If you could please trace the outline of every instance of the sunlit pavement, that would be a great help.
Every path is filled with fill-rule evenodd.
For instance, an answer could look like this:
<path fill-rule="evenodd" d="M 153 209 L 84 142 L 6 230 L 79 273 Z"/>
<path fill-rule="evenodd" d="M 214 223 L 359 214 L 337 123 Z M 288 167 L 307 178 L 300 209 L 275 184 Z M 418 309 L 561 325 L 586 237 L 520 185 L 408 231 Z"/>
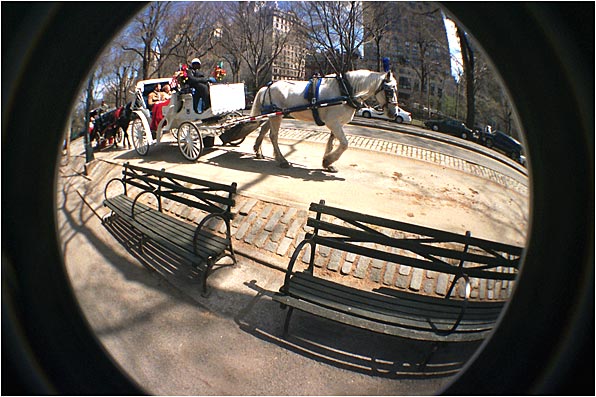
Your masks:
<path fill-rule="evenodd" d="M 325 199 L 328 204 L 412 223 L 463 233 L 468 229 L 476 236 L 517 245 L 524 243 L 528 219 L 528 186 L 488 169 L 426 149 L 405 146 L 376 139 L 349 136 L 350 146 L 337 164 L 338 174 L 323 172 L 320 164 L 327 136 L 314 129 L 282 129 L 281 148 L 294 167 L 281 170 L 273 159 L 257 160 L 252 156 L 253 135 L 238 147 L 213 148 L 193 164 L 183 159 L 174 143 L 155 145 L 143 159 L 132 150 L 112 149 L 96 152 L 87 177 L 75 173 L 83 169 L 82 140 L 74 141 L 71 152 L 75 155 L 59 174 L 58 217 L 69 274 L 82 308 L 100 339 L 125 370 L 154 394 L 431 394 L 437 392 L 473 350 L 473 346 L 440 349 L 423 374 L 418 367 L 428 352 L 428 345 L 363 332 L 306 315 L 293 318 L 289 339 L 280 338 L 284 313 L 269 297 L 280 287 L 288 257 L 302 237 L 309 203 Z M 208 280 L 213 292 L 207 300 L 199 295 L 198 281 L 190 266 L 165 257 L 157 246 L 144 256 L 126 243 L 130 231 L 122 224 L 110 230 L 102 226 L 99 217 L 108 214 L 101 204 L 105 182 L 121 173 L 120 163 L 127 162 L 225 183 L 238 182 L 238 193 L 232 230 L 235 249 L 242 255 L 237 266 L 221 268 Z M 370 262 L 352 263 L 330 251 L 319 266 L 368 282 L 390 284 L 422 293 L 442 295 L 438 274 L 395 266 L 379 267 Z M 499 299 L 510 295 L 511 285 L 476 285 L 474 299 Z M 192 221 L 194 213 L 171 207 L 173 213 Z M 265 154 L 272 154 L 271 146 L 265 141 Z M 433 371 L 441 376 L 428 378 Z"/>

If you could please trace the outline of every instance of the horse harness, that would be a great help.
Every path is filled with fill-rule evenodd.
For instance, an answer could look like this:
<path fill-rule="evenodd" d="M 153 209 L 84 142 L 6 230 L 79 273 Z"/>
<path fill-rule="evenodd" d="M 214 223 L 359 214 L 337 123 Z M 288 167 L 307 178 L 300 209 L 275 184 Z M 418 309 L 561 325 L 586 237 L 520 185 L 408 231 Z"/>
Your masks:
<path fill-rule="evenodd" d="M 325 77 L 315 76 L 309 80 L 306 88 L 304 92 L 304 97 L 309 103 L 304 105 L 286 109 L 282 109 L 276 106 L 272 101 L 270 90 L 273 82 L 267 83 L 267 94 L 269 97 L 269 105 L 262 105 L 261 114 L 278 111 L 282 111 L 285 115 L 296 111 L 311 110 L 313 115 L 314 120 L 318 126 L 322 126 L 326 124 L 321 120 L 318 110 L 321 107 L 333 106 L 335 105 L 346 104 L 357 110 L 363 108 L 365 103 L 353 95 L 353 88 L 345 76 L 342 74 L 332 77 Z M 327 78 L 333 78 L 337 80 L 340 89 L 341 97 L 324 100 L 319 100 L 319 90 L 322 80 Z M 389 81 L 388 76 L 375 93 L 375 95 L 383 89 L 388 103 L 397 103 L 392 86 L 388 84 Z"/>

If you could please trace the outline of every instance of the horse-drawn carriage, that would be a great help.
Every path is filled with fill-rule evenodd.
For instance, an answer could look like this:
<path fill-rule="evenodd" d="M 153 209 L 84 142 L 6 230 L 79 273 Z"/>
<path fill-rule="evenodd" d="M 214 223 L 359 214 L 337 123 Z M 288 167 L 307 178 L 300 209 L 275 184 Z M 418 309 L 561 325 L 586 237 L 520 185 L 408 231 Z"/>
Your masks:
<path fill-rule="evenodd" d="M 116 145 L 122 142 L 123 138 L 126 134 L 132 112 L 130 103 L 125 106 L 106 110 L 102 108 L 93 109 L 90 113 L 90 116 L 94 117 L 93 127 L 90 133 L 90 141 L 95 141 L 97 150 L 112 144 Z"/>
<path fill-rule="evenodd" d="M 243 116 L 238 111 L 245 108 L 244 84 L 215 84 L 210 86 L 211 107 L 198 114 L 193 107 L 192 93 L 183 89 L 174 94 L 165 106 L 154 107 L 152 115 L 148 110 L 146 98 L 156 84 L 169 82 L 167 78 L 148 80 L 138 82 L 130 127 L 134 148 L 140 156 L 147 154 L 151 145 L 160 142 L 164 133 L 170 131 L 176 139 L 181 153 L 187 160 L 196 161 L 206 147 L 213 146 L 216 136 L 225 144 L 238 144 L 250 133 L 263 124 L 255 143 L 254 150 L 257 158 L 262 158 L 261 145 L 266 132 L 270 132 L 275 157 L 283 168 L 290 166 L 278 147 L 277 136 L 283 115 L 291 114 L 298 120 L 313 121 L 320 125 L 326 125 L 330 131 L 322 164 L 324 169 L 330 172 L 337 172 L 332 165 L 349 146 L 342 127 L 352 120 L 355 111 L 369 98 L 374 98 L 385 111 L 388 118 L 395 119 L 397 110 L 397 83 L 387 64 L 385 73 L 365 70 L 351 71 L 343 74 L 326 76 L 305 81 L 278 81 L 261 88 L 255 97 L 250 116 Z M 164 118 L 156 124 L 156 112 L 161 112 Z M 335 147 L 334 140 L 339 141 L 339 146 Z"/>
<path fill-rule="evenodd" d="M 193 97 L 188 89 L 182 89 L 173 93 L 170 100 L 153 106 L 153 112 L 149 111 L 147 104 L 147 96 L 157 84 L 165 84 L 170 82 L 170 78 L 155 79 L 139 81 L 136 86 L 135 97 L 132 108 L 133 115 L 129 126 L 134 148 L 139 155 L 146 156 L 151 146 L 161 141 L 165 133 L 171 132 L 176 139 L 180 151 L 185 158 L 192 161 L 197 160 L 203 152 L 204 148 L 214 146 L 216 136 L 225 144 L 239 144 L 249 132 L 253 131 L 260 122 L 254 118 L 243 116 L 241 112 L 245 107 L 244 83 L 228 84 L 210 84 L 211 107 L 199 113 L 193 108 Z"/>

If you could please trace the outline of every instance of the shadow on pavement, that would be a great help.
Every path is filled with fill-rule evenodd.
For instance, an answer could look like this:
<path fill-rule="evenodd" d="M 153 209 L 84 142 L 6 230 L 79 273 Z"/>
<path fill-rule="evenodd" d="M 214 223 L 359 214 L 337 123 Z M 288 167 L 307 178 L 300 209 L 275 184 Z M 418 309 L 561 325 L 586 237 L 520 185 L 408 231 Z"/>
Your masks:
<path fill-rule="evenodd" d="M 480 342 L 460 344 L 437 344 L 429 342 L 408 340 L 387 335 L 378 334 L 334 322 L 298 311 L 294 313 L 287 338 L 281 337 L 285 312 L 278 304 L 270 299 L 274 292 L 261 288 L 253 280 L 245 285 L 258 292 L 251 302 L 235 319 L 240 329 L 262 340 L 319 362 L 339 368 L 372 376 L 395 379 L 430 378 L 452 376 L 462 368 L 479 346 Z M 278 321 L 269 324 L 256 315 L 260 312 L 272 313 L 268 317 Z"/>
<path fill-rule="evenodd" d="M 340 324 L 299 312 L 294 314 L 288 337 L 282 338 L 282 328 L 285 312 L 279 305 L 270 299 L 274 292 L 260 287 L 255 280 L 244 283 L 248 288 L 256 292 L 255 296 L 245 295 L 239 298 L 237 291 L 218 290 L 214 295 L 228 298 L 239 310 L 233 314 L 211 306 L 210 310 L 220 311 L 217 315 L 227 316 L 231 314 L 241 330 L 263 341 L 324 364 L 353 372 L 390 379 L 433 378 L 451 376 L 458 372 L 478 347 L 479 343 L 438 346 L 432 343 L 408 340 L 374 333 Z M 173 277 L 186 280 L 191 284 L 196 284 L 198 294 L 199 288 L 199 278 L 197 273 L 189 263 L 150 240 L 145 241 L 142 253 L 139 249 L 137 233 L 127 224 L 115 218 L 105 223 L 105 227 L 127 251 L 137 259 L 143 266 L 156 272 L 166 279 Z"/>
<path fill-rule="evenodd" d="M 329 173 L 322 169 L 310 169 L 294 162 L 290 168 L 283 168 L 279 167 L 277 161 L 271 158 L 260 159 L 256 159 L 253 154 L 243 153 L 235 151 L 227 151 L 220 155 L 209 158 L 208 163 L 218 166 L 244 172 L 251 172 L 263 175 L 270 175 L 280 177 L 285 177 L 299 179 L 307 181 L 345 181 L 345 179 Z"/>

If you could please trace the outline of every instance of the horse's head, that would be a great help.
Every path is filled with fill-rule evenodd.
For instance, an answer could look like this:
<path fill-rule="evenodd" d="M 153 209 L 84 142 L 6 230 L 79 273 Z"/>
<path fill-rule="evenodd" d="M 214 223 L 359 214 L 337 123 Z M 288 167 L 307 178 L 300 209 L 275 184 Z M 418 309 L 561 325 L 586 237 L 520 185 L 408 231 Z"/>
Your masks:
<path fill-rule="evenodd" d="M 375 97 L 377 101 L 385 111 L 385 115 L 391 119 L 395 119 L 397 115 L 397 83 L 391 71 L 388 71 L 385 76 L 381 84 L 375 93 Z"/>

